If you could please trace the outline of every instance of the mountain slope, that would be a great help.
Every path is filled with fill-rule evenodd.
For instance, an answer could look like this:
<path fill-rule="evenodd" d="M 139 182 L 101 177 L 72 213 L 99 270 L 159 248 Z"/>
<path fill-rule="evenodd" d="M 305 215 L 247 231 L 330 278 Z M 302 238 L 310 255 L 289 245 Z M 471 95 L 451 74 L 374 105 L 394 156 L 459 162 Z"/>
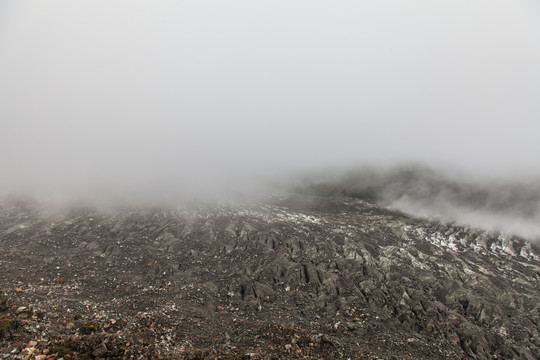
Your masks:
<path fill-rule="evenodd" d="M 44 338 L 39 348 L 61 346 L 74 358 L 98 352 L 99 357 L 121 358 L 127 354 L 150 356 L 197 358 L 226 356 L 264 358 L 368 357 L 433 359 L 438 358 L 540 358 L 540 253 L 535 245 L 515 237 L 419 219 L 359 199 L 336 196 L 326 197 L 295 195 L 237 206 L 222 205 L 177 209 L 172 208 L 101 210 L 85 207 L 52 212 L 24 202 L 4 202 L 0 213 L 0 284 L 8 305 L 1 315 L 19 325 L 2 332 L 2 348 L 11 349 L 15 344 Z M 19 306 L 26 306 L 31 311 L 18 313 Z M 88 331 L 88 324 L 94 324 L 99 331 Z"/>

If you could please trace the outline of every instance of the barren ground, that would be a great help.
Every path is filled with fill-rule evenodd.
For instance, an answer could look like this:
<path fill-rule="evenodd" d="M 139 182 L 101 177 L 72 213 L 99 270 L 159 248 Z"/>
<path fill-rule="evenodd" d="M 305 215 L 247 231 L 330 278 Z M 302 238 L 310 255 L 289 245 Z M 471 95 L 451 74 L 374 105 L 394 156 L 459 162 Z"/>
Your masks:
<path fill-rule="evenodd" d="M 167 208 L 106 210 L 82 206 L 52 211 L 27 201 L 7 201 L 0 206 L 0 359 L 29 358 L 87 359 L 106 358 L 267 359 L 271 358 L 378 359 L 540 359 L 540 254 L 536 246 L 509 236 L 415 219 L 358 199 L 293 195 L 240 206 L 221 205 L 175 209 Z"/>

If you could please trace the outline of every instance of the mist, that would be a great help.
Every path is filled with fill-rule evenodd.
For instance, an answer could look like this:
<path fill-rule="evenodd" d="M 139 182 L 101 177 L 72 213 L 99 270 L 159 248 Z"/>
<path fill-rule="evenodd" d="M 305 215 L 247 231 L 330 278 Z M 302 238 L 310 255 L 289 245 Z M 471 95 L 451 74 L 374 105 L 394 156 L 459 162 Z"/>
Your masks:
<path fill-rule="evenodd" d="M 345 196 L 360 199 L 374 203 L 386 208 L 421 218 L 518 236 L 536 242 L 540 241 L 540 178 L 524 180 L 511 180 L 506 178 L 494 179 L 474 177 L 460 171 L 430 168 L 416 164 L 404 164 L 399 166 L 387 167 L 362 167 L 340 173 L 336 172 L 321 172 L 307 174 L 296 183 L 295 192 L 311 195 L 324 196 Z"/>
<path fill-rule="evenodd" d="M 274 185 L 320 169 L 334 169 L 336 174 L 363 166 L 387 168 L 413 162 L 448 173 L 456 171 L 480 187 L 491 182 L 530 182 L 539 177 L 540 131 L 540 8 L 535 1 L 362 1 L 196 1 L 133 1 L 2 1 L 0 7 L 0 195 L 21 194 L 53 199 L 164 202 L 181 201 L 187 197 L 214 198 L 241 194 L 249 196 L 275 190 Z M 384 204 L 420 214 L 435 215 L 480 224 L 501 223 L 496 217 L 462 205 L 451 210 L 403 193 Z M 519 214 L 510 227 L 523 234 L 538 234 L 536 211 L 532 216 Z"/>

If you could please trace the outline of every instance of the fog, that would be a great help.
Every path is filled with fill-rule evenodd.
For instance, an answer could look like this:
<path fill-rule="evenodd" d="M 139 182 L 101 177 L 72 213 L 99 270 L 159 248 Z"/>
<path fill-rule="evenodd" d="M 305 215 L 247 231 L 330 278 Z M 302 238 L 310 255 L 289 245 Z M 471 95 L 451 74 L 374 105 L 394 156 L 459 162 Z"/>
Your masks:
<path fill-rule="evenodd" d="M 342 172 L 326 171 L 313 172 L 298 179 L 294 187 L 295 192 L 311 195 L 326 196 L 346 196 L 365 200 L 393 210 L 423 218 L 514 235 L 530 240 L 540 241 L 540 178 L 524 180 L 513 180 L 506 178 L 492 179 L 474 177 L 455 170 L 429 168 L 415 164 L 386 167 L 363 167 Z"/>
<path fill-rule="evenodd" d="M 162 200 L 181 199 L 186 195 L 209 196 L 256 193 L 267 186 L 300 173 L 324 169 L 343 170 L 359 166 L 389 167 L 406 163 L 417 163 L 443 170 L 456 169 L 471 179 L 521 181 L 539 176 L 540 129 L 540 7 L 535 0 L 418 1 L 204 1 L 4 1 L 0 2 L 0 193 L 60 198 L 93 198 Z"/>

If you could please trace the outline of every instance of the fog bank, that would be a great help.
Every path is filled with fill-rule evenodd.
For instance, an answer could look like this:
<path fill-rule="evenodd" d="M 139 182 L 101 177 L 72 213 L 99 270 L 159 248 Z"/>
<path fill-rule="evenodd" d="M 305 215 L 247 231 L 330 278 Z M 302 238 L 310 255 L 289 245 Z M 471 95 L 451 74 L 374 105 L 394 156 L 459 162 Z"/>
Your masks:
<path fill-rule="evenodd" d="M 414 1 L 410 3 L 389 0 L 368 2 L 278 0 L 258 2 L 234 1 L 50 1 L 1 1 L 0 7 L 0 195 L 19 193 L 59 199 L 95 198 L 154 201 L 235 194 L 254 194 L 297 173 L 329 168 L 341 170 L 366 164 L 378 167 L 413 162 L 445 169 L 459 168 L 475 177 L 526 179 L 539 175 L 540 131 L 540 13 L 535 1 L 456 1 L 452 2 Z"/>
<path fill-rule="evenodd" d="M 303 178 L 296 187 L 296 191 L 321 196 L 349 196 L 362 199 L 418 217 L 511 234 L 535 241 L 540 241 L 540 178 L 524 180 L 499 179 L 474 176 L 467 176 L 465 172 L 437 170 L 417 165 L 398 166 L 400 167 L 382 168 L 364 167 L 342 173 L 313 173 Z"/>

